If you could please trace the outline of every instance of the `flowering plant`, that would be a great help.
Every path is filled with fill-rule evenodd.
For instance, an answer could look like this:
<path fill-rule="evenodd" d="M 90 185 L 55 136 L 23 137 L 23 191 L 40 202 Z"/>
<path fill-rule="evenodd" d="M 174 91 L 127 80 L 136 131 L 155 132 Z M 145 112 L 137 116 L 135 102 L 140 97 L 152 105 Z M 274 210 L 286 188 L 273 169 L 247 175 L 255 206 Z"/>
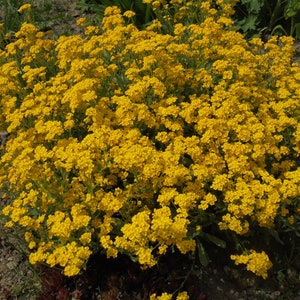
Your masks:
<path fill-rule="evenodd" d="M 2 211 L 8 218 L 7 226 L 21 226 L 25 231 L 25 239 L 31 252 L 29 260 L 32 264 L 43 262 L 51 266 L 61 266 L 67 276 L 77 275 L 93 252 L 105 251 L 108 257 L 115 257 L 120 253 L 126 253 L 145 267 L 151 267 L 170 247 L 176 247 L 182 253 L 198 250 L 202 254 L 202 239 L 205 238 L 224 248 L 224 239 L 219 239 L 224 231 L 241 238 L 260 228 L 274 228 L 282 213 L 291 226 L 299 226 L 300 140 L 299 112 L 300 70 L 298 65 L 291 62 L 293 55 L 293 41 L 291 37 L 271 38 L 266 44 L 256 38 L 248 42 L 232 26 L 233 1 L 170 1 L 172 8 L 170 13 L 167 1 L 148 1 L 158 17 L 142 31 L 128 23 L 117 7 L 107 7 L 101 26 L 86 26 L 84 35 L 62 36 L 55 40 L 29 23 L 24 23 L 12 42 L 0 51 L 0 116 L 4 129 L 11 133 L 1 160 L 0 182 L 14 192 L 15 200 Z M 231 257 L 238 263 L 245 263 L 252 272 L 264 278 L 271 264 L 265 252 L 258 253 L 252 250 L 247 254 Z"/>

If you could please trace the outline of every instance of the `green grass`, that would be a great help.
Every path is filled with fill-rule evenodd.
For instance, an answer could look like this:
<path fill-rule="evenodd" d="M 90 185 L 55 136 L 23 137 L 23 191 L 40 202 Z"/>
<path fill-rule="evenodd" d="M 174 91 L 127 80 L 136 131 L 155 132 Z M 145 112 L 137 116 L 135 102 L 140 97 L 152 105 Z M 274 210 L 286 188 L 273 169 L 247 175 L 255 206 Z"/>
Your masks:
<path fill-rule="evenodd" d="M 2 36 L 4 43 L 9 42 L 14 33 L 18 31 L 23 22 L 29 22 L 37 26 L 42 31 L 53 30 L 55 34 L 59 35 L 66 34 L 72 34 L 72 29 L 69 23 L 75 23 L 74 18 L 69 10 L 63 6 L 70 3 L 68 1 L 42 0 L 35 1 L 31 0 L 26 1 L 16 0 L 0 0 L 0 23 L 3 23 Z M 22 13 L 18 13 L 19 6 L 28 3 L 32 5 L 31 11 L 26 11 Z"/>

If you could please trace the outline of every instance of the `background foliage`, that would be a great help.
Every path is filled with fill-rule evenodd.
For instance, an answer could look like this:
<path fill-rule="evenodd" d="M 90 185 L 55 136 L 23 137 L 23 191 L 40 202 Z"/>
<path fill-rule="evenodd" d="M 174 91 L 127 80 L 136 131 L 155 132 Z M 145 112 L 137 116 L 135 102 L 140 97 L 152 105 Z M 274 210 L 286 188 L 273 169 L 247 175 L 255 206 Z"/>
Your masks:
<path fill-rule="evenodd" d="M 273 34 L 282 35 L 290 35 L 300 39 L 300 3 L 296 0 L 241 0 L 236 3 L 235 8 L 236 12 L 234 16 L 235 23 L 238 28 L 246 37 L 259 36 L 265 37 Z M 146 26 L 155 16 L 150 5 L 144 4 L 142 0 L 129 0 L 123 1 L 115 0 L 111 1 L 105 0 L 77 0 L 76 3 L 78 9 L 95 13 L 91 22 L 101 22 L 106 7 L 112 5 L 118 6 L 122 11 L 133 10 L 136 14 L 132 21 L 139 27 Z M 2 13 L 2 20 L 4 24 L 4 33 L 16 32 L 27 17 L 16 12 L 23 2 L 18 0 L 1 0 L 0 5 Z M 53 5 L 52 1 L 39 1 L 37 6 L 33 0 L 27 2 L 32 4 L 31 21 L 42 29 L 47 29 L 53 22 L 50 16 L 47 12 L 50 12 Z M 56 14 L 56 18 L 61 19 L 69 18 L 64 14 Z"/>
<path fill-rule="evenodd" d="M 261 35 L 272 35 L 276 34 L 281 35 L 291 35 L 297 38 L 300 38 L 300 2 L 296 0 L 241 0 L 236 6 L 236 12 L 235 17 L 237 25 L 246 36 Z"/>

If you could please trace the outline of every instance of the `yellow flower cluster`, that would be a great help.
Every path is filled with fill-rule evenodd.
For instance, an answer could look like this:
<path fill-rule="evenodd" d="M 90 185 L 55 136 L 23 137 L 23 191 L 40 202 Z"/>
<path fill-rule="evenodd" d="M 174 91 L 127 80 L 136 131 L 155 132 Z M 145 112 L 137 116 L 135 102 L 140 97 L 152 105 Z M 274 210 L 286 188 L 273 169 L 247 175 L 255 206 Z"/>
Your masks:
<path fill-rule="evenodd" d="M 231 259 L 234 260 L 236 265 L 242 264 L 246 264 L 246 268 L 257 275 L 263 277 L 265 280 L 267 277 L 267 271 L 272 267 L 272 263 L 270 262 L 269 258 L 265 252 L 263 251 L 260 253 L 255 252 L 257 251 L 252 250 L 251 249 L 249 254 L 235 255 L 231 255 Z"/>
<path fill-rule="evenodd" d="M 188 294 L 186 293 L 188 292 L 183 292 L 179 293 L 176 297 L 175 299 L 172 295 L 173 294 L 163 293 L 161 294 L 163 295 L 157 296 L 156 294 L 152 294 L 150 297 L 150 300 L 169 300 L 173 299 L 180 300 L 188 300 L 189 298 Z"/>
<path fill-rule="evenodd" d="M 291 63 L 293 56 L 293 41 L 290 37 L 272 38 L 265 44 L 260 39 L 254 39 L 249 43 L 231 26 L 232 1 L 171 1 L 175 9 L 171 15 L 163 7 L 167 4 L 163 1 L 144 1 L 156 6 L 156 11 L 161 17 L 142 31 L 123 20 L 132 16 L 128 11 L 123 17 L 118 7 L 107 7 L 101 27 L 86 28 L 85 35 L 62 36 L 55 40 L 29 23 L 24 23 L 13 41 L 0 51 L 0 120 L 10 137 L 1 160 L 0 183 L 8 186 L 15 196 L 14 202 L 2 211 L 8 218 L 8 226 L 21 225 L 27 232 L 26 239 L 32 252 L 29 260 L 33 263 L 40 262 L 61 266 L 67 275 L 75 275 L 93 252 L 105 249 L 108 256 L 116 257 L 120 253 L 127 253 L 146 266 L 154 266 L 158 257 L 175 245 L 183 254 L 196 249 L 195 238 L 204 227 L 210 215 L 214 216 L 214 226 L 242 235 L 257 227 L 273 227 L 275 218 L 282 213 L 294 223 L 299 212 L 300 178 L 300 127 L 299 123 L 300 103 L 300 70 L 297 64 Z M 270 265 L 257 266 L 257 254 L 251 254 L 246 262 L 249 269 L 263 276 Z M 78 19 L 78 24 L 84 27 L 84 19 Z"/>
<path fill-rule="evenodd" d="M 29 257 L 29 262 L 32 264 L 43 261 L 47 263 L 51 267 L 58 265 L 64 268 L 64 274 L 67 276 L 72 276 L 77 275 L 80 271 L 84 263 L 85 263 L 92 253 L 89 247 L 85 247 L 78 245 L 75 241 L 62 246 L 58 245 L 55 246 L 55 250 L 51 248 L 55 245 L 51 242 L 46 244 L 42 242 L 40 243 L 37 251 L 31 253 Z M 50 254 L 49 250 L 52 250 Z"/>

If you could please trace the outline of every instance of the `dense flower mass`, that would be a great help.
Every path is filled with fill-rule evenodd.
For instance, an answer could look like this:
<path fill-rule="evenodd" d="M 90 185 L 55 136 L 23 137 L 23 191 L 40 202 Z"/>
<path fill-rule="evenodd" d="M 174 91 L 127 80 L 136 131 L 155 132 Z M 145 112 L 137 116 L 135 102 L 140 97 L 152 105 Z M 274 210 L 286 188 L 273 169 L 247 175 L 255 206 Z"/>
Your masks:
<path fill-rule="evenodd" d="M 145 267 L 155 265 L 158 255 L 163 255 L 171 247 L 177 247 L 181 253 L 195 251 L 198 239 L 212 228 L 242 236 L 257 228 L 272 228 L 280 213 L 292 224 L 299 222 L 300 170 L 300 100 L 300 68 L 293 62 L 293 40 L 289 37 L 272 37 L 266 44 L 256 38 L 248 42 L 233 28 L 231 18 L 233 1 L 206 1 L 144 1 L 153 4 L 158 19 L 141 31 L 127 21 L 132 14 L 126 12 L 123 17 L 118 7 L 107 7 L 101 27 L 87 26 L 84 35 L 62 36 L 55 40 L 50 33 L 41 32 L 32 24 L 24 23 L 12 42 L 0 51 L 0 92 L 1 129 L 10 132 L 10 137 L 1 159 L 1 184 L 9 187 L 15 198 L 12 204 L 4 208 L 3 213 L 10 218 L 6 226 L 19 225 L 25 229 L 25 239 L 30 247 L 30 263 L 44 262 L 51 266 L 61 266 L 67 276 L 76 275 L 93 252 L 104 251 L 112 257 L 125 253 L 136 259 Z M 271 264 L 263 251 L 265 265 L 257 266 L 258 253 L 252 251 L 249 256 L 232 256 L 235 262 L 247 264 L 248 269 L 264 277 Z M 77 23 L 84 27 L 84 19 Z"/>

